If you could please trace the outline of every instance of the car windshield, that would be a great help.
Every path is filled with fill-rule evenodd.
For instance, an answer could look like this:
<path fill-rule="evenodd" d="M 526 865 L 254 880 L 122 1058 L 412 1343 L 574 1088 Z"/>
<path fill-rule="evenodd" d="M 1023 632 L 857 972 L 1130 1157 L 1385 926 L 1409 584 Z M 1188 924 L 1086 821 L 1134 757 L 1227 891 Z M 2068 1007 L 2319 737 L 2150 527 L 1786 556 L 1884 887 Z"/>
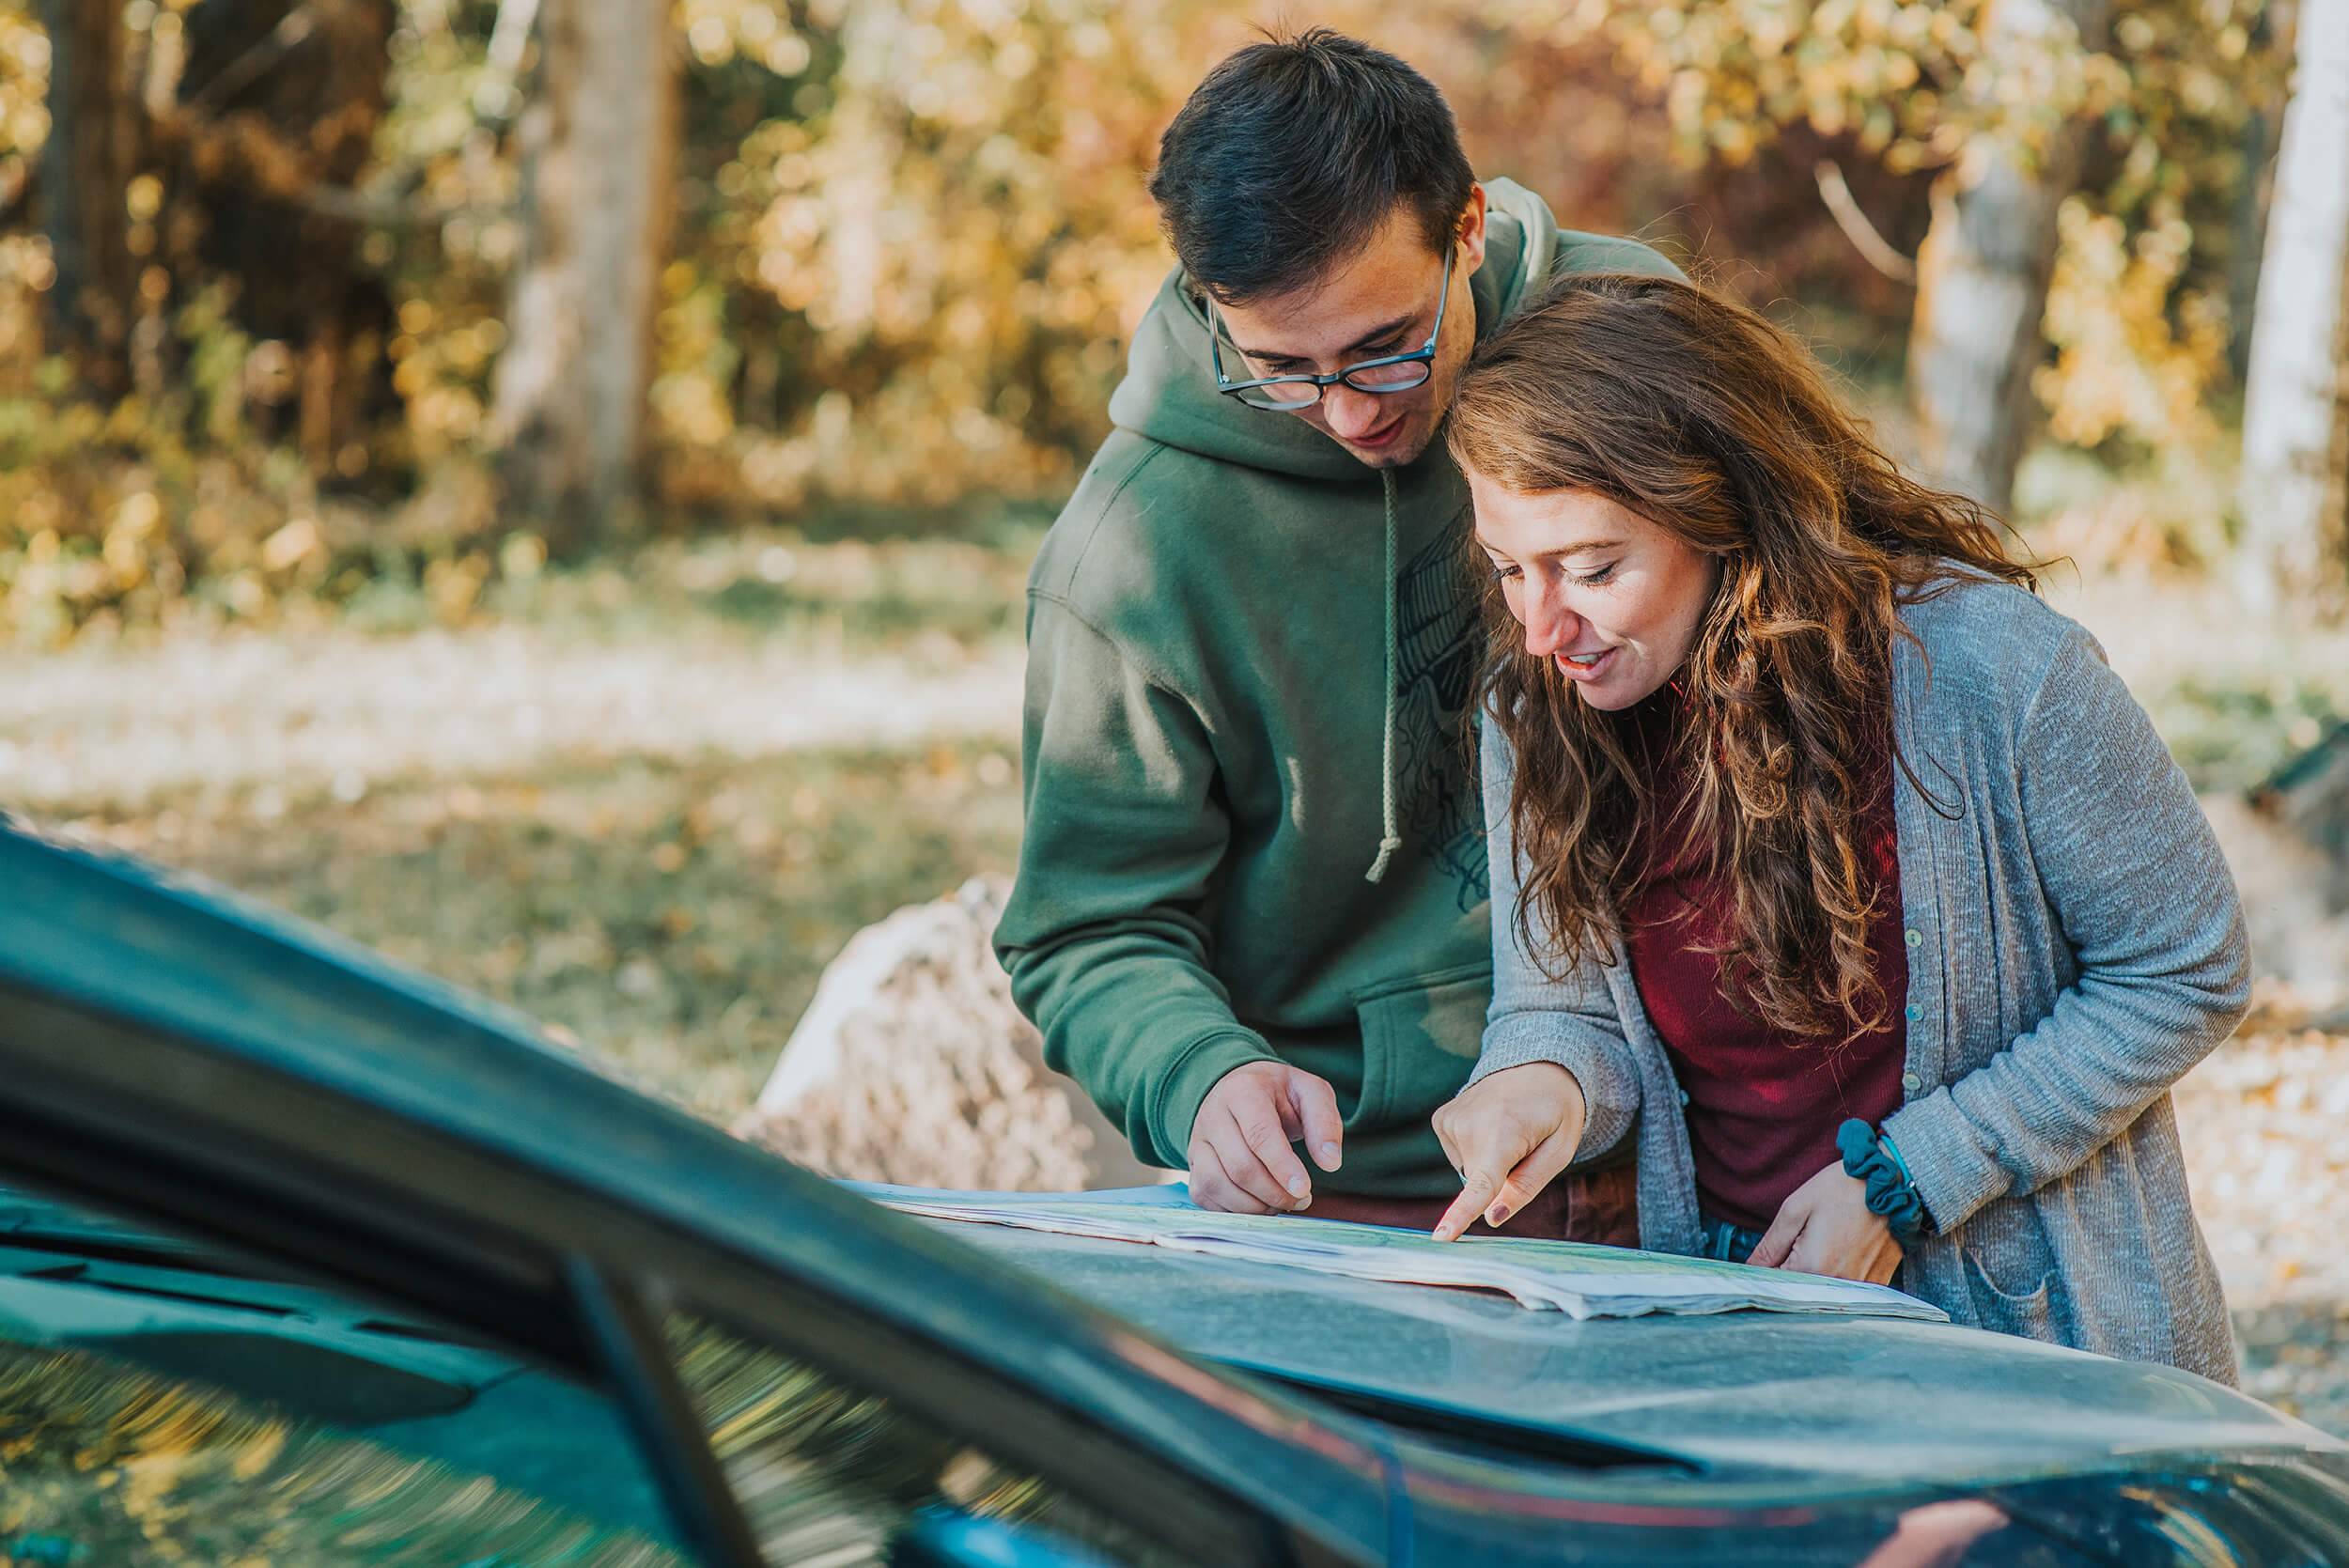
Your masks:
<path fill-rule="evenodd" d="M 8 1550 L 135 1568 L 255 1561 L 565 1564 L 565 1568 L 688 1568 L 657 1483 L 643 1467 L 643 1435 L 601 1391 L 425 1315 L 352 1295 L 223 1245 L 22 1188 L 0 1188 L 0 1433 L 7 1433 L 15 1524 Z M 947 1424 L 727 1327 L 671 1309 L 662 1317 L 667 1357 L 765 1562 L 841 1567 L 937 1561 L 1176 1568 L 1194 1560 L 989 1450 L 983 1431 Z"/>
<path fill-rule="evenodd" d="M 429 1319 L 339 1293 L 219 1249 L 19 1190 L 0 1188 L 0 1416 L 8 1436 L 10 1560 L 147 1564 L 371 1560 L 382 1541 L 401 1541 L 414 1562 L 574 1561 L 591 1568 L 685 1568 L 635 1445 L 604 1397 Z"/>

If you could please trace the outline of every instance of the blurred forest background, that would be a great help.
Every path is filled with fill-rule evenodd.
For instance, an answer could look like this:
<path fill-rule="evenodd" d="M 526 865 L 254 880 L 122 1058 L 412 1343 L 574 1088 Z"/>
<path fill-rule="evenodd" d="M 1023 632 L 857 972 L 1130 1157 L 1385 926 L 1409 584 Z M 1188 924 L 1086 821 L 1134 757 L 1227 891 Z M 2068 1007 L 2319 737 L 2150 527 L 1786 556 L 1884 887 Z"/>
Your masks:
<path fill-rule="evenodd" d="M 490 586 L 602 547 L 859 507 L 893 525 L 1063 494 L 1098 436 L 1127 333 L 1167 259 L 1142 186 L 1160 128 L 1208 63 L 1247 39 L 1262 8 L 1208 0 L 1128 8 L 1096 0 L 62 0 L 0 7 L 0 600 L 18 648 L 179 619 L 266 622 L 290 602 L 343 604 L 413 583 L 440 618 L 460 620 Z M 2319 68 L 2335 0 L 1714 0 L 1435 2 L 1401 15 L 1342 0 L 1305 19 L 1375 36 L 1451 89 L 1477 166 L 1532 185 L 1574 226 L 1641 234 L 1820 338 L 1861 385 L 1922 415 L 1918 455 L 2001 505 L 2029 439 L 2048 443 L 2047 486 L 2024 497 L 2027 514 L 2114 473 L 2143 480 L 2134 550 L 2208 566 L 2254 545 L 2309 595 L 2312 547 L 2340 534 L 2336 418 L 2269 468 L 2324 468 L 2334 489 L 2280 522 L 2232 499 L 2238 410 L 2280 428 L 2307 418 L 2309 356 L 2338 364 L 2340 90 L 2300 94 L 2306 173 L 2279 162 L 2295 49 Z M 2282 329 L 2263 367 L 2256 324 Z"/>
<path fill-rule="evenodd" d="M 0 0 L 0 800 L 243 887 L 550 1021 L 696 1111 L 725 1119 L 748 1105 L 830 958 L 861 925 L 1008 863 L 1017 840 L 1020 582 L 1039 533 L 1102 432 L 1126 339 L 1169 260 L 1143 188 L 1159 132 L 1206 68 L 1268 23 L 1332 24 L 1402 53 L 1451 93 L 1476 166 L 1540 192 L 1569 226 L 1637 234 L 1810 337 L 1906 458 L 2007 510 L 2038 550 L 2070 557 L 2050 591 L 2097 631 L 2220 817 L 2340 737 L 2348 710 L 2349 0 L 1426 0 L 1411 8 L 1090 0 Z M 2204 1099 L 2200 1184 L 2263 1391 L 2349 1428 L 2349 1380 L 2325 1382 L 2349 1332 L 2339 1216 L 2285 1195 L 2348 1188 L 2349 1035 L 2328 1031 L 2349 952 L 2310 939 L 2340 917 L 2349 846 L 2251 813 L 2223 823 L 2251 895 L 2278 923 L 2262 1011 Z"/>

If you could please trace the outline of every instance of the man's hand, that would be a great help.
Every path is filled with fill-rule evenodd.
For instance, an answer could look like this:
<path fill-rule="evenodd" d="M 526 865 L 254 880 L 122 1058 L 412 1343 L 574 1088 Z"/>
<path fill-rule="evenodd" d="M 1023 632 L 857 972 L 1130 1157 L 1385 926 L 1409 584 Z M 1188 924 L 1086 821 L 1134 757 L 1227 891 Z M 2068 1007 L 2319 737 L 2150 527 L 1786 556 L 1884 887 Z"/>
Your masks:
<path fill-rule="evenodd" d="M 1436 1240 L 1454 1240 L 1481 1215 L 1496 1228 L 1525 1206 L 1570 1162 L 1581 1138 L 1587 1116 L 1587 1103 L 1574 1074 L 1557 1063 L 1535 1062 L 1500 1070 L 1478 1081 L 1434 1113 L 1433 1124 L 1445 1153 L 1463 1178 L 1463 1189 L 1433 1230 Z"/>
<path fill-rule="evenodd" d="M 1326 1172 L 1339 1168 L 1343 1131 L 1333 1089 L 1326 1079 L 1283 1063 L 1255 1061 L 1234 1069 L 1219 1079 L 1202 1102 L 1194 1121 L 1187 1151 L 1191 1201 L 1206 1209 L 1249 1214 L 1294 1211 L 1311 1204 L 1310 1175 L 1290 1146 L 1296 1140 L 1305 1141 L 1315 1162 Z"/>
<path fill-rule="evenodd" d="M 1788 1197 L 1748 1262 L 1760 1266 L 1777 1266 L 1836 1278 L 1889 1284 L 1905 1253 L 1884 1219 L 1865 1208 L 1865 1184 L 1846 1172 L 1840 1161 L 1826 1167 Z"/>

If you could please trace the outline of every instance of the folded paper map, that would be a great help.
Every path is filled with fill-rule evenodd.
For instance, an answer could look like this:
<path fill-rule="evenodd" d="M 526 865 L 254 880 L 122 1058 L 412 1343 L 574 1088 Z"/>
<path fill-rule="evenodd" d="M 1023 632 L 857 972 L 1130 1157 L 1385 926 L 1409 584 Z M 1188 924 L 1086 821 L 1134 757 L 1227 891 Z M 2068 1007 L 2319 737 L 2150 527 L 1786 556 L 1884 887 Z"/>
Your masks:
<path fill-rule="evenodd" d="M 1191 1204 L 1182 1184 L 1080 1193 L 972 1192 L 851 1182 L 842 1186 L 901 1212 L 941 1220 L 988 1224 L 1168 1248 L 1373 1281 L 1484 1289 L 1506 1294 L 1529 1309 L 1560 1311 L 1575 1319 L 1757 1310 L 1948 1320 L 1940 1310 L 1890 1287 L 1703 1259 L 1546 1239 L 1473 1236 L 1441 1244 L 1421 1231 L 1286 1216 L 1247 1216 L 1204 1210 Z"/>

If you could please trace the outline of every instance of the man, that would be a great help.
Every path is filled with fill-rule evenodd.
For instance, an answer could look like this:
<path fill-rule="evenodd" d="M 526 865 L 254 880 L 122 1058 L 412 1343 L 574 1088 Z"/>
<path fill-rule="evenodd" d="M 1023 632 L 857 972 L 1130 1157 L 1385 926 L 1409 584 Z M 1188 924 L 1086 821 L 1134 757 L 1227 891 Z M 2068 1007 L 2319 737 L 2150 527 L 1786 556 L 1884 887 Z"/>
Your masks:
<path fill-rule="evenodd" d="M 1460 1188 L 1428 1120 L 1459 1088 L 1477 1057 L 1491 980 L 1484 822 L 1462 726 L 1480 644 L 1464 483 L 1435 437 L 1470 346 L 1562 271 L 1673 271 L 1643 245 L 1559 230 L 1540 199 L 1505 181 L 1477 184 L 1439 90 L 1395 56 L 1318 28 L 1240 50 L 1210 72 L 1165 133 L 1151 190 L 1179 261 L 1140 326 L 1106 441 L 1045 542 L 1031 577 L 1024 751 L 1026 833 L 1016 886 L 995 939 L 1018 1004 L 1041 1029 L 1047 1062 L 1076 1078 L 1148 1163 L 1185 1168 L 1202 1206 L 1432 1225 Z M 1608 1203 L 1563 1181 L 1550 1212 L 1523 1215 L 1512 1228 L 1630 1241 L 1628 1179 L 1607 1183 Z M 1318 1190 L 1297 1144 L 1326 1175 Z"/>

